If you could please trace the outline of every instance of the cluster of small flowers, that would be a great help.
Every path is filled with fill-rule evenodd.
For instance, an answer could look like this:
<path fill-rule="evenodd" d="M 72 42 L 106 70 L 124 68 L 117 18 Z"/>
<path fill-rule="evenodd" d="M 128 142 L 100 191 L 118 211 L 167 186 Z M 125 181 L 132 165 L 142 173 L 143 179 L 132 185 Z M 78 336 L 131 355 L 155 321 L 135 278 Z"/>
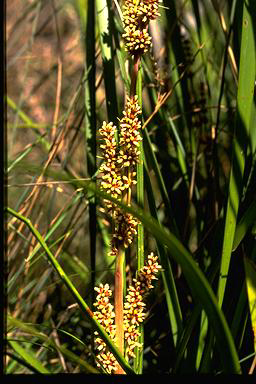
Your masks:
<path fill-rule="evenodd" d="M 122 212 L 121 208 L 116 207 L 114 212 L 113 219 L 114 223 L 113 238 L 113 246 L 115 246 L 115 244 L 119 243 L 126 248 L 128 248 L 128 247 L 132 242 L 133 237 L 137 234 L 137 230 L 138 220 L 134 218 L 131 214 Z"/>
<path fill-rule="evenodd" d="M 143 300 L 139 285 L 136 279 L 134 279 L 134 285 L 130 285 L 128 289 L 128 293 L 126 296 L 126 301 L 124 305 L 124 337 L 126 341 L 126 350 L 125 348 L 126 357 L 135 357 L 134 350 L 135 346 L 141 348 L 142 346 L 138 341 L 140 335 L 139 328 L 140 323 L 144 322 L 145 316 L 145 303 L 141 300 Z"/>
<path fill-rule="evenodd" d="M 120 196 L 125 187 L 125 184 L 122 179 L 121 174 L 121 170 L 118 163 L 117 143 L 115 137 L 117 129 L 112 122 L 108 123 L 108 124 L 104 121 L 102 126 L 99 132 L 102 137 L 104 141 L 104 144 L 101 144 L 100 147 L 102 149 L 104 161 L 100 167 L 101 179 L 102 179 L 101 186 L 108 193 L 115 198 L 121 197 Z"/>
<path fill-rule="evenodd" d="M 115 316 L 114 312 L 113 307 L 109 300 L 112 295 L 112 292 L 109 288 L 109 284 L 100 284 L 100 286 L 94 288 L 98 293 L 94 306 L 98 309 L 93 313 L 96 319 L 104 328 L 110 337 L 115 343 L 116 340 L 116 330 L 113 319 Z M 111 352 L 107 350 L 107 347 L 104 341 L 100 337 L 96 337 L 95 341 L 98 351 L 100 352 L 97 356 L 97 366 L 100 367 L 102 366 L 106 371 L 106 372 L 111 374 L 112 372 L 117 370 L 118 364 L 115 358 Z M 96 330 L 94 335 L 98 336 L 98 332 Z"/>
<path fill-rule="evenodd" d="M 143 54 L 148 51 L 151 45 L 151 38 L 148 32 L 148 25 L 149 21 L 154 19 L 160 15 L 158 11 L 158 4 L 159 0 L 125 0 L 123 14 L 124 32 L 123 37 L 125 41 L 125 47 L 128 52 L 132 55 L 136 54 Z"/>
<path fill-rule="evenodd" d="M 129 167 L 134 168 L 138 161 L 140 152 L 139 149 L 139 143 L 142 139 L 140 134 L 141 124 L 137 116 L 142 113 L 138 101 L 138 96 L 136 95 L 133 97 L 127 97 L 127 101 L 123 116 L 120 122 L 120 135 L 119 150 L 115 137 L 117 129 L 112 122 L 108 123 L 104 122 L 99 132 L 105 142 L 99 146 L 102 149 L 104 161 L 100 167 L 100 171 L 102 175 L 102 182 L 101 186 L 114 197 L 117 198 L 121 195 L 124 190 L 136 183 L 134 176 L 136 176 L 136 172 L 130 172 L 130 176 L 128 178 L 122 171 L 123 168 Z"/>
<path fill-rule="evenodd" d="M 157 279 L 155 275 L 159 272 L 159 269 L 161 269 L 161 265 L 158 264 L 158 257 L 154 255 L 152 251 L 151 253 L 148 257 L 147 264 L 143 266 L 143 267 L 139 272 L 137 278 L 137 280 L 140 286 L 141 293 L 143 294 L 147 293 L 148 290 L 153 288 L 153 285 L 151 284 L 152 280 Z"/>
<path fill-rule="evenodd" d="M 123 111 L 123 117 L 120 122 L 120 161 L 124 167 L 128 167 L 136 165 L 138 161 L 140 152 L 139 149 L 139 144 L 142 139 L 140 132 L 141 127 L 141 123 L 137 116 L 141 114 L 141 109 L 138 103 L 138 96 L 136 95 L 130 99 L 128 96 L 125 111 Z M 135 180 L 131 177 L 130 184 L 136 184 Z M 133 171 L 132 176 L 134 176 L 137 174 Z"/>
<path fill-rule="evenodd" d="M 102 127 L 99 131 L 104 143 L 99 146 L 103 151 L 103 155 L 104 161 L 100 168 L 101 180 L 101 188 L 113 197 L 121 200 L 124 191 L 132 187 L 136 182 L 136 165 L 138 161 L 140 152 L 139 149 L 139 144 L 142 139 L 140 134 L 141 124 L 137 116 L 141 114 L 141 109 L 138 103 L 138 96 L 128 97 L 125 109 L 123 112 L 123 116 L 120 122 L 120 138 L 118 146 L 115 136 L 117 129 L 112 122 L 107 124 L 104 120 Z M 112 217 L 114 224 L 111 255 L 116 255 L 116 248 L 119 242 L 126 248 L 131 244 L 133 237 L 137 232 L 138 221 L 130 214 L 125 213 L 110 201 L 105 200 L 106 210 Z"/>
<path fill-rule="evenodd" d="M 138 341 L 140 335 L 139 326 L 144 320 L 146 316 L 144 298 L 149 289 L 153 288 L 151 283 L 153 279 L 157 279 L 156 275 L 162 267 L 157 263 L 158 257 L 151 253 L 148 257 L 146 265 L 139 271 L 137 279 L 133 279 L 133 284 L 129 286 L 124 305 L 124 338 L 126 343 L 125 354 L 126 359 L 135 357 L 134 350 L 135 346 L 142 347 L 142 346 Z M 109 299 L 112 294 L 108 284 L 100 284 L 100 286 L 94 288 L 98 293 L 94 306 L 98 309 L 94 313 L 95 317 L 105 329 L 106 331 L 114 342 L 116 341 L 116 330 L 112 320 L 115 316 L 113 309 L 113 305 L 111 305 Z M 118 364 L 112 353 L 108 351 L 106 345 L 102 339 L 97 337 L 95 341 L 99 352 L 97 356 L 97 365 L 102 367 L 109 373 L 116 371 Z M 98 332 L 94 333 L 98 336 Z"/>
<path fill-rule="evenodd" d="M 145 295 L 149 290 L 153 288 L 153 285 L 151 284 L 152 280 L 157 279 L 156 275 L 159 271 L 161 269 L 161 265 L 157 263 L 158 257 L 151 253 L 148 257 L 147 264 L 140 270 L 138 274 L 137 279 L 133 279 L 133 285 L 130 285 L 128 289 L 128 293 L 126 297 L 126 301 L 124 305 L 124 336 L 127 344 L 126 351 L 126 355 L 130 357 L 135 357 L 134 350 L 135 346 L 142 347 L 142 346 L 138 341 L 140 334 L 139 330 L 139 326 L 144 320 L 146 315 L 145 310 L 145 304 L 143 301 Z"/>

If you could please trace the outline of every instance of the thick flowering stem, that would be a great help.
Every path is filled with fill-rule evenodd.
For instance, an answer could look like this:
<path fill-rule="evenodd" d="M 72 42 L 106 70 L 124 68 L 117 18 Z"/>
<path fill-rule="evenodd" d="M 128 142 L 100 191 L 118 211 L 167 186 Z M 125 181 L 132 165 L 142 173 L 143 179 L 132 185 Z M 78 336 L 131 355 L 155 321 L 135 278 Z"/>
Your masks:
<path fill-rule="evenodd" d="M 100 167 L 102 181 L 101 188 L 105 189 L 110 195 L 115 197 L 130 205 L 131 201 L 132 186 L 136 183 L 136 168 L 140 152 L 139 149 L 139 144 L 141 140 L 140 132 L 141 126 L 138 116 L 142 112 L 138 104 L 138 99 L 136 95 L 132 97 L 128 97 L 122 119 L 120 121 L 120 138 L 118 144 L 115 138 L 116 128 L 113 124 L 104 122 L 99 132 L 103 140 L 103 144 L 100 146 L 103 151 L 104 161 Z M 125 260 L 125 250 L 132 242 L 133 238 L 137 233 L 137 222 L 132 215 L 125 213 L 115 205 L 106 200 L 106 212 L 112 216 L 112 249 L 111 254 L 116 257 L 115 284 L 115 301 L 116 317 L 115 321 L 116 329 L 116 342 L 118 347 L 122 354 L 124 354 L 124 338 L 123 315 L 123 303 Z M 120 366 L 115 373 L 125 373 Z M 136 76 L 134 85 L 136 86 Z"/>
<path fill-rule="evenodd" d="M 124 115 L 120 122 L 120 155 L 119 164 L 124 170 L 124 174 L 123 178 L 127 183 L 127 187 L 123 192 L 122 199 L 127 205 L 131 205 L 131 188 L 135 181 L 133 179 L 136 174 L 133 170 L 135 168 L 139 154 L 137 146 L 141 138 L 138 130 L 141 126 L 137 117 L 137 115 L 141 112 L 136 99 L 135 94 L 133 97 L 129 98 L 124 113 Z M 124 242 L 118 249 L 116 260 L 115 283 L 115 298 L 116 320 L 117 344 L 122 354 L 124 350 L 123 303 L 125 260 L 125 249 L 123 248 L 129 245 Z M 125 222 L 122 216 L 122 220 L 127 224 L 124 227 L 126 234 L 135 230 L 136 223 L 132 217 L 126 214 L 125 217 Z M 116 373 L 125 373 L 120 366 Z M 135 81 L 135 88 L 136 86 L 136 79 Z M 123 238 L 119 240 L 124 240 Z"/>

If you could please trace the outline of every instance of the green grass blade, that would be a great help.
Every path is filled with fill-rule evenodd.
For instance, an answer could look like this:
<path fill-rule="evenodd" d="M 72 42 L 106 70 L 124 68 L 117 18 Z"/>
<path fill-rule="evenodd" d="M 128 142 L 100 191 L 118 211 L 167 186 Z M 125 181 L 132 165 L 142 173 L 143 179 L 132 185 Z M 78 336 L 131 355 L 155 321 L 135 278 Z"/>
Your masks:
<path fill-rule="evenodd" d="M 121 77 L 127 92 L 129 94 L 130 90 L 131 80 L 129 75 L 127 72 L 126 67 L 127 53 L 124 48 L 120 46 L 120 40 L 119 35 L 123 30 L 123 26 L 122 26 L 120 21 L 115 16 L 114 19 L 114 25 L 113 32 L 116 50 L 116 54 L 118 63 L 119 65 Z"/>
<path fill-rule="evenodd" d="M 160 258 L 160 262 L 163 268 L 162 276 L 165 289 L 165 293 L 167 304 L 169 317 L 172 331 L 173 339 L 173 345 L 177 345 L 177 341 L 180 337 L 183 331 L 183 327 L 182 314 L 180 306 L 178 294 L 177 293 L 174 279 L 170 263 L 167 256 L 165 247 L 161 243 L 157 241 L 157 245 L 158 251 Z M 147 169 L 145 169 L 146 188 L 150 210 L 152 216 L 159 222 L 154 196 Z"/>
<path fill-rule="evenodd" d="M 254 350 L 256 354 L 256 340 L 255 336 L 256 332 L 256 266 L 251 260 L 244 258 L 244 263 L 246 278 L 246 282 L 248 299 L 250 312 L 251 322 L 253 332 L 254 336 Z"/>
<path fill-rule="evenodd" d="M 22 347 L 19 342 L 12 340 L 8 340 L 8 342 L 16 353 L 17 353 L 30 365 L 37 371 L 40 373 L 45 374 L 50 374 L 50 371 L 47 370 L 38 359 L 30 349 L 30 351 Z"/>
<path fill-rule="evenodd" d="M 85 346 L 87 345 L 79 338 L 75 336 L 69 332 L 66 331 L 62 329 L 58 329 L 57 331 L 64 334 L 68 336 L 72 339 L 76 341 L 82 345 Z"/>
<path fill-rule="evenodd" d="M 174 215 L 170 200 L 168 194 L 164 180 L 162 176 L 161 171 L 159 166 L 155 155 L 153 149 L 147 128 L 145 128 L 143 132 L 143 140 L 144 150 L 146 154 L 147 162 L 153 168 L 158 184 L 161 195 L 167 212 L 170 223 L 170 227 L 173 232 L 179 237 L 179 234 Z"/>
<path fill-rule="evenodd" d="M 26 149 L 22 152 L 12 161 L 10 165 L 7 169 L 7 173 L 9 173 L 15 166 L 17 164 L 25 158 L 33 149 L 39 142 L 41 142 L 43 137 L 41 137 L 37 139 L 30 147 Z"/>
<path fill-rule="evenodd" d="M 239 245 L 242 241 L 245 236 L 256 221 L 256 201 L 253 201 L 246 211 L 241 219 L 238 223 L 236 227 L 233 244 L 232 251 L 236 250 Z"/>
<path fill-rule="evenodd" d="M 179 370 L 180 364 L 184 356 L 185 351 L 190 338 L 199 316 L 200 316 L 201 310 L 201 309 L 200 305 L 196 305 L 186 325 L 184 326 L 183 331 L 176 349 L 176 359 L 174 364 L 172 373 L 177 373 Z"/>
<path fill-rule="evenodd" d="M 255 165 L 256 158 L 255 160 L 256 154 L 256 131 L 255 127 L 256 115 L 256 95 L 254 95 L 254 101 L 252 104 L 251 114 L 250 131 L 250 139 L 251 151 L 254 158 L 254 167 Z"/>
<path fill-rule="evenodd" d="M 202 374 L 207 373 L 211 371 L 212 361 L 212 347 L 214 344 L 214 336 L 212 330 L 213 329 L 208 329 L 208 333 L 206 336 L 205 344 L 202 357 L 200 362 L 199 373 Z"/>
<path fill-rule="evenodd" d="M 108 116 L 108 120 L 113 122 L 117 126 L 117 118 L 118 114 L 117 101 L 115 79 L 115 71 L 113 55 L 112 39 L 111 28 L 112 15 L 109 9 L 109 1 L 105 0 L 96 0 L 96 5 L 97 21 L 98 29 L 100 37 L 100 42 L 103 65 L 103 71 L 105 86 L 106 97 L 106 101 Z"/>
<path fill-rule="evenodd" d="M 7 318 L 8 326 L 12 326 L 16 327 L 26 333 L 30 335 L 32 335 L 36 337 L 47 345 L 54 348 L 55 350 L 59 351 L 66 357 L 77 364 L 78 364 L 82 367 L 89 373 L 99 373 L 99 371 L 84 360 L 77 356 L 77 355 L 70 351 L 62 345 L 57 346 L 55 342 L 47 336 L 47 335 L 40 331 L 40 332 L 31 325 L 27 324 L 20 320 L 9 315 L 7 315 Z"/>
<path fill-rule="evenodd" d="M 231 328 L 231 331 L 234 338 L 234 340 L 236 340 L 240 326 L 241 326 L 241 321 L 243 321 L 243 317 L 244 309 L 247 304 L 246 291 L 246 284 L 245 281 L 241 289 L 241 292 L 239 296 L 234 314 L 230 328 Z"/>
<path fill-rule="evenodd" d="M 45 236 L 45 241 L 49 240 L 50 238 L 54 233 L 59 228 L 61 224 L 65 219 L 71 208 L 75 206 L 81 198 L 81 194 L 77 194 L 71 202 L 66 208 L 64 212 L 62 213 L 58 219 L 51 227 Z M 37 253 L 41 247 L 40 243 L 36 245 L 34 249 L 31 253 L 26 260 L 27 261 L 31 261 Z"/>
<path fill-rule="evenodd" d="M 96 88 L 95 84 L 96 78 L 95 47 L 95 17 L 94 0 L 88 0 L 88 7 L 86 29 L 86 40 L 85 44 L 86 54 L 86 71 L 88 74 L 87 80 L 85 83 L 85 111 L 86 109 L 85 118 L 86 136 L 85 138 L 86 146 L 87 162 L 88 174 L 91 178 L 96 171 Z"/>
<path fill-rule="evenodd" d="M 176 145 L 177 157 L 180 167 L 182 175 L 187 186 L 189 189 L 188 169 L 186 161 L 186 153 L 183 145 L 178 131 L 171 117 L 169 117 L 168 121 L 170 125 L 170 128 L 174 136 L 176 141 Z"/>
<path fill-rule="evenodd" d="M 235 133 L 233 144 L 233 154 L 229 184 L 228 197 L 224 235 L 218 292 L 219 305 L 221 306 L 223 302 L 225 291 L 235 232 L 240 199 L 242 190 L 245 161 L 249 135 L 251 111 L 255 78 L 255 51 L 254 30 L 255 4 L 248 0 L 244 2 L 243 10 L 242 31 L 242 35 L 240 57 L 239 74 L 237 98 L 237 109 Z"/>
<path fill-rule="evenodd" d="M 140 141 L 140 151 L 139 162 L 137 166 L 137 184 L 136 188 L 137 196 L 137 203 L 140 207 L 144 208 L 144 154 L 143 145 Z M 143 225 L 139 223 L 138 228 L 138 245 L 137 250 L 138 264 L 137 268 L 140 269 L 144 266 L 144 232 Z M 142 107 L 142 69 L 141 64 L 138 71 L 136 89 L 136 93 L 138 96 L 138 101 L 140 106 Z"/>
<path fill-rule="evenodd" d="M 172 25 L 172 34 L 169 34 L 170 42 L 170 61 L 171 63 L 175 62 L 176 64 L 172 72 L 173 80 L 173 84 L 177 81 L 183 71 L 180 66 L 180 63 L 186 63 L 181 38 L 180 26 L 177 22 L 177 14 L 175 2 L 174 0 L 164 0 L 164 4 L 167 8 L 166 12 L 166 16 L 168 20 L 169 25 Z M 176 88 L 176 93 L 177 101 L 179 105 L 182 116 L 182 120 L 184 129 L 188 134 L 188 129 L 191 125 L 191 118 L 190 114 L 186 114 L 185 111 L 190 109 L 189 101 L 188 82 L 186 77 L 183 78 Z"/>
<path fill-rule="evenodd" d="M 82 260 L 80 260 L 77 256 L 73 256 L 73 258 L 69 257 L 71 256 L 69 255 L 64 252 L 62 254 L 62 260 L 67 263 L 67 264 L 74 272 L 76 274 L 80 277 L 83 282 L 83 284 L 87 284 L 89 281 L 89 277 L 91 273 L 91 272 L 89 269 Z"/>
<path fill-rule="evenodd" d="M 35 373 L 40 373 L 33 367 L 24 360 L 11 352 L 7 351 L 6 354 L 8 356 L 12 359 L 6 368 L 4 374 L 7 374 L 16 373 L 16 371 L 18 364 L 27 368 L 32 372 Z"/>
<path fill-rule="evenodd" d="M 87 5 L 86 38 L 85 44 L 86 60 L 86 70 L 88 73 L 88 78 L 85 84 L 85 139 L 87 166 L 87 171 L 88 177 L 92 178 L 97 171 L 96 152 L 97 145 L 96 112 L 96 65 L 95 58 L 96 54 L 95 49 L 95 4 L 94 0 L 88 0 Z M 88 196 L 89 202 L 89 219 L 90 249 L 91 288 L 91 304 L 93 304 L 95 296 L 94 286 L 95 288 L 96 264 L 96 244 L 97 228 L 96 205 L 96 199 L 93 193 L 91 196 Z M 94 347 L 94 338 L 92 333 L 92 350 Z"/>
<path fill-rule="evenodd" d="M 80 21 L 81 27 L 81 34 L 83 38 L 86 28 L 86 16 L 88 12 L 88 10 L 87 6 L 88 0 L 76 0 L 72 2 L 75 9 L 78 15 Z"/>
<path fill-rule="evenodd" d="M 62 281 L 68 289 L 76 301 L 83 312 L 87 317 L 93 327 L 93 328 L 97 330 L 99 334 L 106 343 L 110 350 L 116 358 L 124 370 L 128 373 L 134 373 L 134 372 L 116 347 L 113 342 L 108 335 L 105 330 L 98 322 L 95 318 L 93 313 L 64 271 L 54 256 L 45 242 L 41 235 L 32 224 L 30 220 L 16 212 L 11 208 L 7 207 L 7 212 L 25 223 L 28 227 L 31 232 L 36 238 L 39 242 L 46 253 L 48 259 L 56 271 Z"/>
<path fill-rule="evenodd" d="M 37 134 L 41 136 L 41 133 L 39 128 L 46 128 L 50 126 L 46 125 L 42 125 L 35 123 L 21 110 L 9 96 L 6 97 L 7 105 L 15 112 L 16 112 L 19 117 L 20 118 L 29 126 L 27 127 L 34 129 Z M 50 149 L 51 145 L 49 141 L 47 141 L 44 137 L 40 137 L 39 141 L 41 142 L 44 149 L 47 154 Z"/>
<path fill-rule="evenodd" d="M 137 203 L 140 207 L 144 208 L 144 156 L 143 145 L 140 141 L 140 150 L 139 161 L 137 165 L 137 178 L 136 193 Z M 137 236 L 137 272 L 144 266 L 144 228 L 142 223 L 138 223 Z M 136 373 L 141 375 L 143 368 L 143 348 L 136 348 L 135 352 L 134 367 Z M 136 91 L 138 98 L 138 103 L 142 109 L 142 68 L 141 64 L 140 64 L 137 76 Z M 144 343 L 144 328 L 142 323 L 139 328 L 140 335 L 138 341 L 142 346 Z"/>
<path fill-rule="evenodd" d="M 207 337 L 208 327 L 208 320 L 206 315 L 204 311 L 202 311 L 201 318 L 200 332 L 199 336 L 198 345 L 197 355 L 196 362 L 196 369 L 198 370 L 199 367 L 203 357 L 205 350 Z"/>

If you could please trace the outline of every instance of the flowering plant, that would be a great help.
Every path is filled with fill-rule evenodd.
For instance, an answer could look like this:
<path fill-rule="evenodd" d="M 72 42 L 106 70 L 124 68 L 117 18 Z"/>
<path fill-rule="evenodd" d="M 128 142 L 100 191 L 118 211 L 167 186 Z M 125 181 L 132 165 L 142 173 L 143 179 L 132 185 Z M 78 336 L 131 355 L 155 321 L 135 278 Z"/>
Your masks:
<path fill-rule="evenodd" d="M 124 110 L 119 129 L 111 122 L 104 121 L 99 132 L 102 142 L 100 146 L 103 156 L 103 161 L 100 167 L 101 189 L 113 197 L 125 203 L 129 206 L 131 202 L 132 188 L 137 182 L 137 166 L 140 162 L 141 152 L 140 148 L 142 139 L 140 116 L 142 112 L 135 90 L 139 59 L 141 55 L 147 52 L 151 45 L 151 38 L 148 32 L 148 23 L 159 15 L 158 10 L 158 1 L 152 0 L 126 0 L 124 4 L 123 17 L 124 31 L 123 35 L 125 48 L 134 59 L 130 96 L 127 96 Z M 112 292 L 107 284 L 94 288 L 98 294 L 94 305 L 96 309 L 94 316 L 103 326 L 113 341 L 118 347 L 127 360 L 135 357 L 134 347 L 142 348 L 142 344 L 139 340 L 141 335 L 139 328 L 146 316 L 144 298 L 149 289 L 153 288 L 151 283 L 161 267 L 157 261 L 157 257 L 152 253 L 148 256 L 147 263 L 138 272 L 137 277 L 128 288 L 125 302 L 123 302 L 125 251 L 132 243 L 134 238 L 137 234 L 137 228 L 140 222 L 130 214 L 123 211 L 118 205 L 106 199 L 104 199 L 104 211 L 112 219 L 111 248 L 110 254 L 116 258 L 116 264 L 114 298 L 115 306 L 110 303 Z M 96 332 L 96 343 L 98 352 L 97 359 L 97 364 L 102 367 L 109 373 L 124 373 L 111 352 L 107 349 L 106 345 Z"/>

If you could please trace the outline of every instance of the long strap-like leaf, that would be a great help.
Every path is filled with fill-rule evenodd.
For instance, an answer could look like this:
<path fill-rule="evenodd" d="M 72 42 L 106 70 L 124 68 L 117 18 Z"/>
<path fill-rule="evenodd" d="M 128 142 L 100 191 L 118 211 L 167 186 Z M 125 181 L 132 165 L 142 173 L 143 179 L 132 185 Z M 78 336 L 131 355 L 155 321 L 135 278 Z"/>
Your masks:
<path fill-rule="evenodd" d="M 131 214 L 139 219 L 147 230 L 161 243 L 168 248 L 168 253 L 181 267 L 185 277 L 189 285 L 195 301 L 200 303 L 207 314 L 209 322 L 212 327 L 215 336 L 220 358 L 222 362 L 224 372 L 231 373 L 241 373 L 241 369 L 233 338 L 223 313 L 220 309 L 217 300 L 209 283 L 203 273 L 194 260 L 192 256 L 177 238 L 171 233 L 158 224 L 155 219 L 146 213 L 140 207 L 127 206 L 121 202 L 96 188 L 94 183 L 85 183 L 84 187 L 89 190 L 94 190 L 97 195 L 104 199 L 108 199 L 118 205 L 125 211 Z"/>
<path fill-rule="evenodd" d="M 255 76 L 255 62 L 256 58 L 255 47 L 255 23 L 256 5 L 255 1 L 244 0 L 242 27 L 242 35 L 240 55 L 239 76 L 237 98 L 237 108 L 235 132 L 233 142 L 233 153 L 230 177 L 228 193 L 228 198 L 224 234 L 218 291 L 219 306 L 222 306 L 229 269 L 237 218 L 243 183 L 243 176 L 244 172 L 247 147 L 249 143 L 251 110 L 253 99 Z"/>

